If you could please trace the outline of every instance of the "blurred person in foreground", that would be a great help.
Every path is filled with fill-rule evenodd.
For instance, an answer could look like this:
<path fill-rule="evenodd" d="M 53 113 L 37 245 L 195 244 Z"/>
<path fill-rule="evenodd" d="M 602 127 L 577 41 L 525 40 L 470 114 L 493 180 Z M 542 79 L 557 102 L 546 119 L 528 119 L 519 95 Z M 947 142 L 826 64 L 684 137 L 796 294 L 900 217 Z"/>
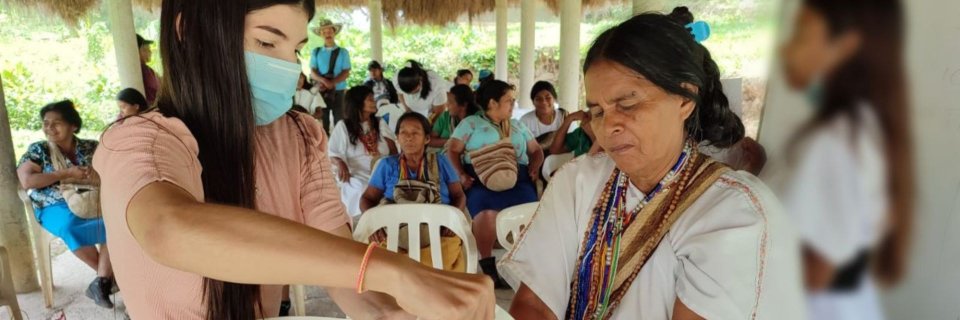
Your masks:
<path fill-rule="evenodd" d="M 698 151 L 698 145 L 704 142 L 724 148 L 742 139 L 745 130 L 739 118 L 731 111 L 721 87 L 719 69 L 706 48 L 695 42 L 683 26 L 663 14 L 640 14 L 601 34 L 586 54 L 583 71 L 591 127 L 604 153 L 583 155 L 563 166 L 552 179 L 535 214 L 499 267 L 504 278 L 518 290 L 509 312 L 517 319 L 802 319 L 804 310 L 799 267 L 800 247 L 772 193 L 752 174 L 733 170 Z"/>
<path fill-rule="evenodd" d="M 805 0 L 799 11 L 792 37 L 782 52 L 788 83 L 796 90 L 803 90 L 815 110 L 813 116 L 794 136 L 780 170 L 765 172 L 764 178 L 774 187 L 802 238 L 809 315 L 811 319 L 883 319 L 874 281 L 891 286 L 903 277 L 912 212 L 913 188 L 907 97 L 904 72 L 902 10 L 898 0 Z"/>

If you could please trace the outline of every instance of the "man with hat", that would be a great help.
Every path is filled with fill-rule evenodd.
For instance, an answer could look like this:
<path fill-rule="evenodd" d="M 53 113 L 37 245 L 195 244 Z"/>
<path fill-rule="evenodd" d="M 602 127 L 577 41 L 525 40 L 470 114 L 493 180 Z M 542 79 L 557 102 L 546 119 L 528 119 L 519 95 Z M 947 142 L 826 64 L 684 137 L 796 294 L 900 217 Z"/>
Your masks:
<path fill-rule="evenodd" d="M 379 106 L 381 101 L 387 101 L 394 104 L 398 103 L 399 100 L 396 88 L 391 80 L 385 78 L 383 74 L 383 68 L 379 62 L 373 59 L 368 65 L 369 78 L 363 84 L 373 89 L 375 102 L 376 100 Z"/>
<path fill-rule="evenodd" d="M 311 78 L 317 85 L 327 106 L 322 113 L 322 122 L 325 130 L 329 133 L 332 128 L 330 117 L 332 111 L 333 121 L 335 125 L 343 116 L 344 93 L 346 89 L 346 80 L 349 76 L 351 67 L 349 51 L 336 45 L 335 36 L 342 30 L 342 24 L 336 24 L 328 19 L 321 19 L 312 31 L 324 39 L 324 46 L 316 48 L 312 52 L 310 64 L 311 72 Z"/>
<path fill-rule="evenodd" d="M 141 66 L 141 70 L 146 99 L 148 106 L 152 106 L 156 99 L 157 93 L 160 87 L 160 81 L 155 71 L 146 64 L 150 62 L 152 56 L 152 52 L 150 45 L 155 42 L 148 40 L 137 34 L 137 42 L 139 51 Z"/>

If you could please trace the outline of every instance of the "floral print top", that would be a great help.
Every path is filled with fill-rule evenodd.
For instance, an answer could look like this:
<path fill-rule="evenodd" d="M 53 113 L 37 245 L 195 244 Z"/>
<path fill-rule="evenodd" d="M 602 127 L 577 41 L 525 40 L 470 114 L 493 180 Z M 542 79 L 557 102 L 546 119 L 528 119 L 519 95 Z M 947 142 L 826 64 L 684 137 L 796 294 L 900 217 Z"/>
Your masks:
<path fill-rule="evenodd" d="M 29 161 L 41 166 L 43 173 L 50 173 L 55 171 L 50 158 L 50 155 L 47 141 L 43 140 L 31 144 L 18 163 L 18 167 Z M 49 186 L 42 188 L 29 190 L 28 194 L 35 208 L 39 209 L 65 201 L 59 191 L 58 187 L 61 183 L 57 182 Z M 93 140 L 87 140 L 75 138 L 77 142 L 76 153 L 76 159 L 77 163 L 72 163 L 68 157 L 68 167 L 78 166 L 88 167 L 92 165 L 93 156 L 99 142 Z"/>

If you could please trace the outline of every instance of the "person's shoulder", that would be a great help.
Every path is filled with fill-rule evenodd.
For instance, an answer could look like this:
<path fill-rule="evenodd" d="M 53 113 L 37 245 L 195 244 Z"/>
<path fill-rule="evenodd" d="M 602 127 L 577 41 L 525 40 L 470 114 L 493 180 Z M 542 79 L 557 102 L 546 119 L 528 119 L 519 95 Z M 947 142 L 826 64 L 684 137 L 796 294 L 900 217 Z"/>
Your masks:
<path fill-rule="evenodd" d="M 712 221 L 716 220 L 733 221 L 741 225 L 746 225 L 766 223 L 771 214 L 780 214 L 782 210 L 772 192 L 760 179 L 745 171 L 729 170 L 719 176 L 694 203 L 711 209 L 697 210 L 684 214 L 683 219 L 693 222 L 697 220 Z"/>
<path fill-rule="evenodd" d="M 46 140 L 41 140 L 32 143 L 28 146 L 27 151 L 29 153 L 47 153 L 48 143 Z"/>
<path fill-rule="evenodd" d="M 522 116 L 521 115 L 520 121 L 525 122 L 529 122 L 532 118 L 536 118 L 536 112 L 537 111 L 533 110 L 526 113 Z"/>
<path fill-rule="evenodd" d="M 98 140 L 88 139 L 79 139 L 78 137 L 78 141 L 79 149 L 95 149 L 97 146 L 99 142 Z"/>
<path fill-rule="evenodd" d="M 555 173 L 553 179 L 557 179 L 560 181 L 568 181 L 572 183 L 587 185 L 592 185 L 605 182 L 608 177 L 608 173 L 612 172 L 616 165 L 609 156 L 602 152 L 595 154 L 587 154 L 576 157 L 563 164 Z M 604 174 L 597 174 L 602 172 Z"/>
<path fill-rule="evenodd" d="M 162 136 L 168 136 L 178 140 L 189 149 L 195 153 L 200 152 L 195 138 L 184 122 L 175 117 L 167 117 L 156 111 L 151 111 L 120 120 L 109 126 L 101 137 L 100 146 L 104 146 L 110 149 L 122 149 L 128 146 L 148 144 L 154 144 Z"/>

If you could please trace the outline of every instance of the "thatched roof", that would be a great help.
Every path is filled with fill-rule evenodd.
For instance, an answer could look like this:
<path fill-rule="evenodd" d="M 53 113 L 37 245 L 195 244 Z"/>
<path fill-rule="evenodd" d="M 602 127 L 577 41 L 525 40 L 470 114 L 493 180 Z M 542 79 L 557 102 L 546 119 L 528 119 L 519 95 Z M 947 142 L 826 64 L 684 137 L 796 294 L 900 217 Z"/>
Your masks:
<path fill-rule="evenodd" d="M 477 16 L 494 10 L 496 0 L 382 0 L 382 6 L 385 19 L 388 25 L 396 25 L 400 23 L 439 25 L 443 25 L 456 21 L 465 15 L 469 20 Z M 100 4 L 102 0 L 8 0 L 12 3 L 27 7 L 37 8 L 57 15 L 69 24 L 73 24 L 89 11 Z M 318 7 L 323 8 L 359 8 L 368 6 L 368 0 L 316 0 Z M 583 0 L 584 9 L 608 5 L 614 3 L 623 3 L 627 0 Z M 136 6 L 150 10 L 159 9 L 162 0 L 132 0 Z M 556 13 L 559 9 L 559 0 L 543 0 Z M 512 4 L 516 4 L 518 0 L 506 0 Z"/>
<path fill-rule="evenodd" d="M 582 0 L 582 10 L 585 11 L 591 9 L 603 7 L 610 5 L 618 4 L 623 5 L 632 5 L 632 2 L 627 0 Z M 559 13 L 560 0 L 541 0 L 555 13 Z"/>

